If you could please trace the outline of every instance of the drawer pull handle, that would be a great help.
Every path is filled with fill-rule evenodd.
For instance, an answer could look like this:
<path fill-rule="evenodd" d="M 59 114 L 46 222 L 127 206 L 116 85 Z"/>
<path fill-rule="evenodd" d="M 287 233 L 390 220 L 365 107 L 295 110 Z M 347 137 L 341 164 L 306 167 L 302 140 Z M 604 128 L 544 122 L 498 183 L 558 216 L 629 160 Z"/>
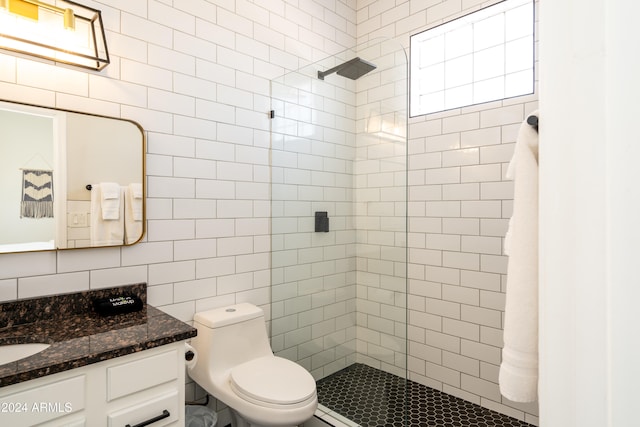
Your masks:
<path fill-rule="evenodd" d="M 163 413 L 160 415 L 135 425 L 134 427 L 144 427 L 163 419 L 170 417 L 170 412 L 167 410 L 163 410 Z M 133 427 L 129 424 L 128 424 L 124 427 Z"/>

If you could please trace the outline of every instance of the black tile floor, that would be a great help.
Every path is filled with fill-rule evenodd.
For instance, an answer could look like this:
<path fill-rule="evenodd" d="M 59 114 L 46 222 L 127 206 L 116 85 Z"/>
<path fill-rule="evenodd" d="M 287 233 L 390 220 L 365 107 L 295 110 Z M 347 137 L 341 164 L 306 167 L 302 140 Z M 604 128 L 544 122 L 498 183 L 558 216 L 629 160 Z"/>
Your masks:
<path fill-rule="evenodd" d="M 364 427 L 393 426 L 484 427 L 534 427 L 529 424 L 420 384 L 368 366 L 356 363 L 317 382 L 317 391 L 320 404 Z"/>

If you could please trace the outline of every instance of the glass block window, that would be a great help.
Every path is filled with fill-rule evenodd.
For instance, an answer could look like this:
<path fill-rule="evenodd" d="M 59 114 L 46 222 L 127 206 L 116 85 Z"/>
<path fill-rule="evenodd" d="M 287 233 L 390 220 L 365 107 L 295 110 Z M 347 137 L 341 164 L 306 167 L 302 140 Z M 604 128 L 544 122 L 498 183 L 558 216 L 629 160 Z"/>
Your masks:
<path fill-rule="evenodd" d="M 410 37 L 411 74 L 410 81 L 410 116 L 416 116 L 491 101 L 534 93 L 534 0 L 507 0 L 414 35 Z"/>

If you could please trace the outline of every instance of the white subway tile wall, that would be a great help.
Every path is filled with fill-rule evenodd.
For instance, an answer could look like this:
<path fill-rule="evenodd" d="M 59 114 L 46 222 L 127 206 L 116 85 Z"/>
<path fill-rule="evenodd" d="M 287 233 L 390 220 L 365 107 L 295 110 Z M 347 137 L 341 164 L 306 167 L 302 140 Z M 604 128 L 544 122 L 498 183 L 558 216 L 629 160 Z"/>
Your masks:
<path fill-rule="evenodd" d="M 403 147 L 388 143 L 375 148 L 360 134 L 371 110 L 390 113 L 401 110 L 393 96 L 399 89 L 384 76 L 360 79 L 355 88 L 346 83 L 323 85 L 316 78 L 298 82 L 305 88 L 280 101 L 286 115 L 270 122 L 269 80 L 380 36 L 394 38 L 407 48 L 410 35 L 495 1 L 460 0 L 391 2 L 385 0 L 205 1 L 92 1 L 103 12 L 112 62 L 102 73 L 82 71 L 0 53 L 0 98 L 139 120 L 147 135 L 147 233 L 141 243 L 131 247 L 0 255 L 0 301 L 148 281 L 150 303 L 185 321 L 192 321 L 194 312 L 246 300 L 262 306 L 273 319 L 274 349 L 301 361 L 317 375 L 331 373 L 355 358 L 390 371 L 404 370 L 403 288 L 403 234 L 404 196 L 396 190 L 404 185 Z M 533 95 L 410 119 L 408 150 L 408 365 L 410 378 L 518 418 L 536 423 L 537 405 L 519 405 L 501 398 L 497 386 L 506 264 L 501 246 L 511 208 L 511 184 L 503 179 L 521 119 L 536 106 L 537 95 Z M 311 216 L 318 210 L 330 211 L 332 232 L 313 234 Z M 399 61 L 387 52 L 380 52 L 380 65 Z M 282 220 L 273 222 L 274 241 L 270 241 L 270 211 Z M 272 277 L 269 262 L 271 244 L 275 250 Z M 189 382 L 188 397 L 202 394 Z"/>

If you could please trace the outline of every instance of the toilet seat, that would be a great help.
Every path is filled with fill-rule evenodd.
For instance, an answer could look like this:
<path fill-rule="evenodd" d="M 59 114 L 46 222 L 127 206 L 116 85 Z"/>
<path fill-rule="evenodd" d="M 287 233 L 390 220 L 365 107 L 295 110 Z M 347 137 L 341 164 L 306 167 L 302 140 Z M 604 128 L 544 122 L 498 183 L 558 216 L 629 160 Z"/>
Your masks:
<path fill-rule="evenodd" d="M 272 407 L 293 406 L 305 405 L 316 397 L 316 386 L 315 381 L 308 371 L 299 365 L 289 360 L 274 356 L 266 356 L 249 361 L 234 367 L 230 374 L 230 385 L 234 392 L 247 400 L 259 405 Z"/>

